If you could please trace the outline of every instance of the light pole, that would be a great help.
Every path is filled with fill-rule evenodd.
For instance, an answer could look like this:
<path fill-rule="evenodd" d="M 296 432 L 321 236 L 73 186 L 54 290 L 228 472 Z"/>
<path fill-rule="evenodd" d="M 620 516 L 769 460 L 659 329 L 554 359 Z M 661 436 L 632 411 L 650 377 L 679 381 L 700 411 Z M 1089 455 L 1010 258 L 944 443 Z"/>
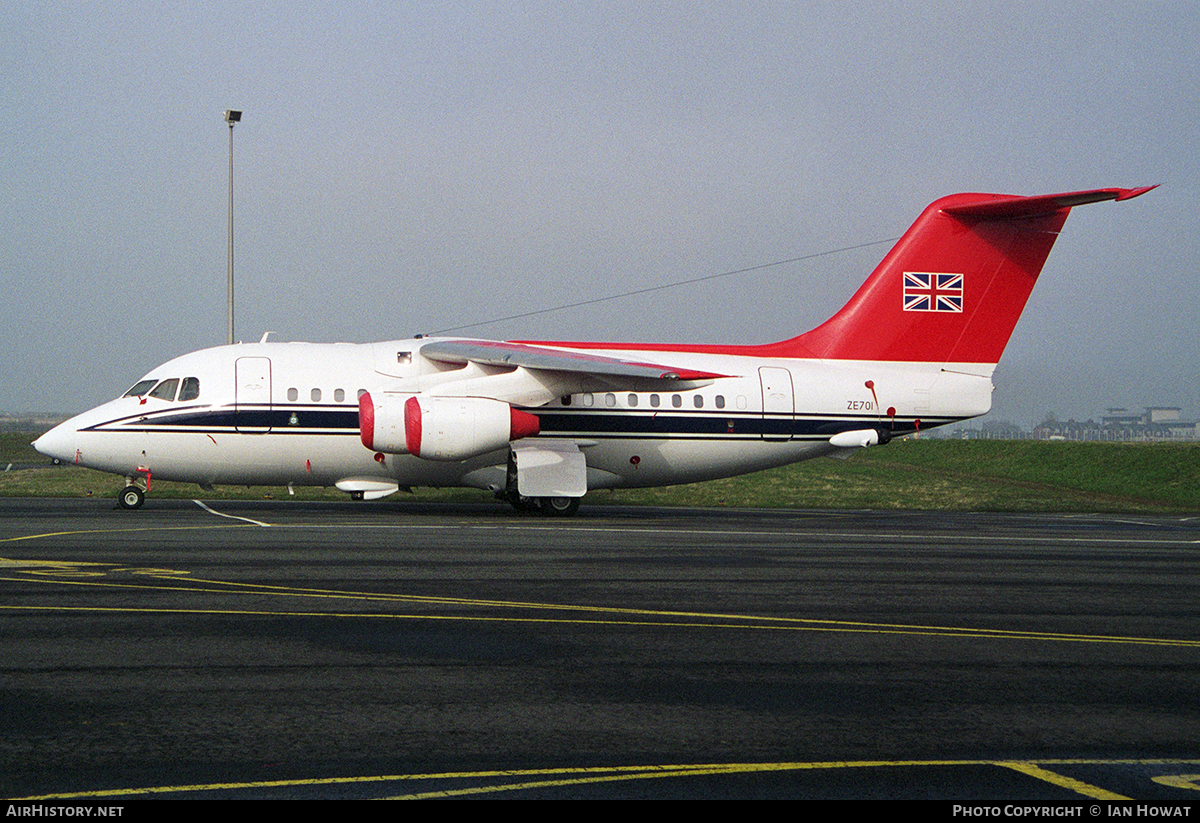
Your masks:
<path fill-rule="evenodd" d="M 229 127 L 229 203 L 228 226 L 228 265 L 227 288 L 227 344 L 233 344 L 234 340 L 234 232 L 233 213 L 234 199 L 233 130 L 235 124 L 241 120 L 242 111 L 229 109 L 224 112 L 224 118 Z"/>

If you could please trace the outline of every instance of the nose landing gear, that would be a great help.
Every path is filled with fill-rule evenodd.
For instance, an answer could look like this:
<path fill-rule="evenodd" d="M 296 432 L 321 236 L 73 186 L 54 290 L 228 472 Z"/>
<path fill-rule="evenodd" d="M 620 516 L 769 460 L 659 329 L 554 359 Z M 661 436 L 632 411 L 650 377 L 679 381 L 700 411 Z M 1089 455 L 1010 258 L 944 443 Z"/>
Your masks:
<path fill-rule="evenodd" d="M 121 508 L 129 510 L 136 509 L 143 505 L 145 498 L 145 493 L 139 486 L 131 484 L 125 487 L 121 492 L 118 498 L 118 502 Z"/>
<path fill-rule="evenodd" d="M 144 504 L 146 494 L 149 490 L 151 473 L 149 468 L 138 466 L 137 472 L 145 474 L 145 478 L 127 475 L 125 479 L 127 484 L 118 497 L 119 506 L 124 509 L 129 510 L 140 508 Z"/>

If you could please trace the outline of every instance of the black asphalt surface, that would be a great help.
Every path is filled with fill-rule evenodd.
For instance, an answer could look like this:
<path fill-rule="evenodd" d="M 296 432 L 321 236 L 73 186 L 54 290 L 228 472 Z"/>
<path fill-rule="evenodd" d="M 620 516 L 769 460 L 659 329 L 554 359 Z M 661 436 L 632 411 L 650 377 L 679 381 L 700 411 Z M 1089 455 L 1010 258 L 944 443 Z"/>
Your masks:
<path fill-rule="evenodd" d="M 105 803 L 143 797 L 680 797 L 909 798 L 1093 804 L 1113 801 L 1194 802 L 1200 782 L 1200 518 L 821 511 L 734 511 L 585 507 L 569 521 L 520 516 L 501 506 L 362 503 L 160 501 L 151 497 L 143 509 L 127 513 L 108 500 L 0 500 L 0 796 Z"/>

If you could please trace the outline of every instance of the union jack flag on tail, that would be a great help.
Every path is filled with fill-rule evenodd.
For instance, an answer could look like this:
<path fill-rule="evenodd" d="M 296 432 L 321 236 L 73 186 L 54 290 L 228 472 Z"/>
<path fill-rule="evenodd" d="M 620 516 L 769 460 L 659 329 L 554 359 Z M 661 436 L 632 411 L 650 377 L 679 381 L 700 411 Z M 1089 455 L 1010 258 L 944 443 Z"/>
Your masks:
<path fill-rule="evenodd" d="M 1071 208 L 1089 203 L 1134 198 L 1148 190 L 1111 188 L 1027 197 L 984 193 L 961 193 L 942 198 L 929 205 L 841 310 L 820 326 L 795 338 L 755 350 L 776 357 L 819 358 L 833 360 L 975 364 L 997 364 Z"/>
<path fill-rule="evenodd" d="M 903 272 L 903 311 L 955 312 L 960 314 L 963 310 L 963 275 L 951 273 Z"/>

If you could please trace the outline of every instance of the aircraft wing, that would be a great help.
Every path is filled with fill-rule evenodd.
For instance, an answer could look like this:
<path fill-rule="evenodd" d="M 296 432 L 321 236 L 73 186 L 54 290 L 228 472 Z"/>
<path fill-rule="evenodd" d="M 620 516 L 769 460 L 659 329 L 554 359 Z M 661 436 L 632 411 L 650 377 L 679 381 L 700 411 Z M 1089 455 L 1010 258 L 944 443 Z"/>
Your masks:
<path fill-rule="evenodd" d="M 464 364 L 470 362 L 486 365 L 514 367 L 545 371 L 574 373 L 618 380 L 685 381 L 711 380 L 729 375 L 669 366 L 665 364 L 644 362 L 599 355 L 587 351 L 557 349 L 518 343 L 481 340 L 436 340 L 423 345 L 420 350 L 423 356 L 441 362 Z"/>

